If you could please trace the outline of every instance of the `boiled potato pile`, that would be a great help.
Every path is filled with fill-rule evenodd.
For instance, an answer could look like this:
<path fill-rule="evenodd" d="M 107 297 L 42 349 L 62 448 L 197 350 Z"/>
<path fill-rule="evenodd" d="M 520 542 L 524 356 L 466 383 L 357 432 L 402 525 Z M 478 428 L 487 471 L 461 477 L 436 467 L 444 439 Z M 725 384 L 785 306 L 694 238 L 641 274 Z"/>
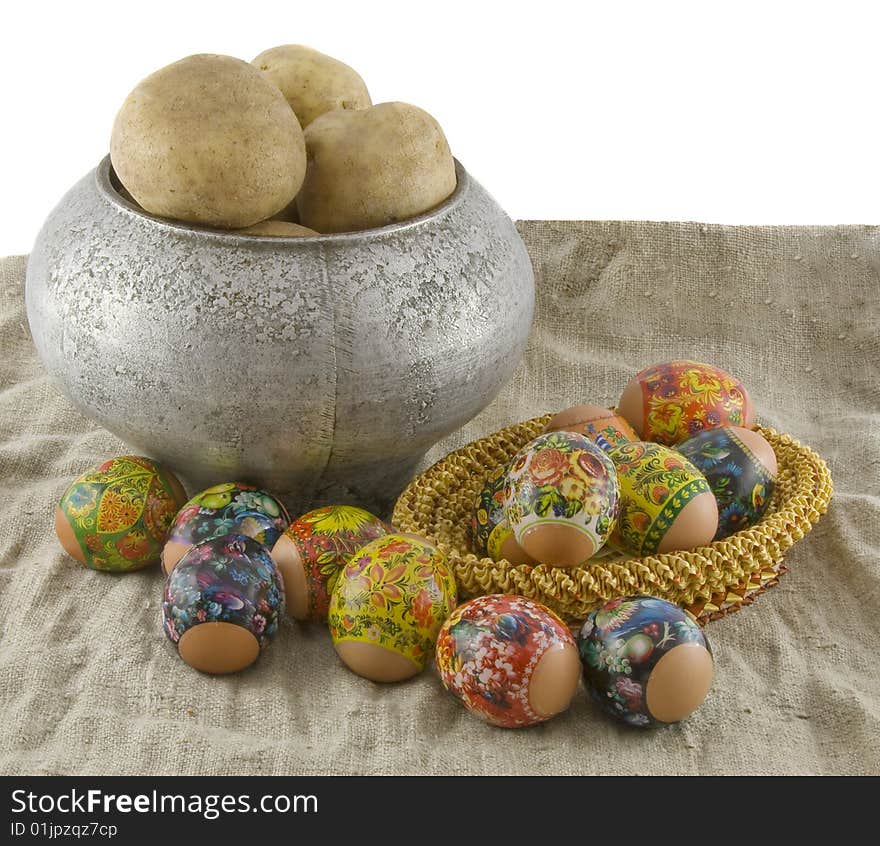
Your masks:
<path fill-rule="evenodd" d="M 285 45 L 266 50 L 249 63 L 229 56 L 196 54 L 164 67 L 140 82 L 126 99 L 115 119 L 110 144 L 111 162 L 122 187 L 121 192 L 153 215 L 261 236 L 298 237 L 379 227 L 425 213 L 447 199 L 456 187 L 455 164 L 443 130 L 429 113 L 401 101 L 373 105 L 364 81 L 350 66 L 302 45 Z"/>

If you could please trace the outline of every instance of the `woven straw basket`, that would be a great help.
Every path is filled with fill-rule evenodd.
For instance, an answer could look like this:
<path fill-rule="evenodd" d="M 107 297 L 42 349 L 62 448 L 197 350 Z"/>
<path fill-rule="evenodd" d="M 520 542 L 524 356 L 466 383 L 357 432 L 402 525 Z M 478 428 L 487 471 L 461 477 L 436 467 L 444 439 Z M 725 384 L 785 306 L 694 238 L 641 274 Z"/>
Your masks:
<path fill-rule="evenodd" d="M 397 500 L 392 520 L 399 529 L 432 537 L 453 566 L 462 599 L 489 593 L 514 593 L 538 599 L 573 624 L 581 622 L 592 609 L 617 595 L 652 594 L 688 608 L 702 623 L 740 609 L 773 584 L 785 570 L 783 554 L 812 527 L 827 508 L 832 495 L 832 481 L 826 464 L 811 449 L 772 429 L 757 427 L 775 451 L 779 466 L 776 491 L 762 522 L 713 544 L 690 551 L 661 554 L 639 558 L 597 558 L 580 567 L 568 569 L 546 566 L 514 566 L 504 560 L 480 559 L 470 551 L 470 522 L 474 504 L 488 473 L 511 458 L 520 448 L 541 433 L 551 414 L 506 428 L 451 453 L 413 480 Z"/>

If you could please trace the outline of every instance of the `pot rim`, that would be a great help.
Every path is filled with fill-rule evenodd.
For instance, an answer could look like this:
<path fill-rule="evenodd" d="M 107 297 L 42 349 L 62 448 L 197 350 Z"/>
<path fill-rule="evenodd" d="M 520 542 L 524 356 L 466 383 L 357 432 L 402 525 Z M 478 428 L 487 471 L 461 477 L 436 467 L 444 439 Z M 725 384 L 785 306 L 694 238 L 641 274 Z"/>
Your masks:
<path fill-rule="evenodd" d="M 229 243 L 243 242 L 250 243 L 257 242 L 288 246 L 299 243 L 311 244 L 369 240 L 421 227 L 442 217 L 462 202 L 470 186 L 470 176 L 458 159 L 454 159 L 457 180 L 455 189 L 445 200 L 428 211 L 414 217 L 384 226 L 357 231 L 300 236 L 290 238 L 245 233 L 239 230 L 222 230 L 155 216 L 124 198 L 118 191 L 114 182 L 122 185 L 115 173 L 108 153 L 95 168 L 95 180 L 99 193 L 103 199 L 126 213 L 158 226 L 177 231 L 212 238 Z"/>

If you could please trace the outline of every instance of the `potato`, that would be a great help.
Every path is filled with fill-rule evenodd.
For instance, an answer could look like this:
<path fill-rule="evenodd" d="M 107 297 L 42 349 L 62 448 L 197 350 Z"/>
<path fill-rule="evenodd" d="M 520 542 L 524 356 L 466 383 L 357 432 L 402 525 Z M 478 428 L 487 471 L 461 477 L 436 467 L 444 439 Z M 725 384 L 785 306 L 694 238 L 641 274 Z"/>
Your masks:
<path fill-rule="evenodd" d="M 273 219 L 261 222 L 240 231 L 244 234 L 281 237 L 299 237 L 320 235 L 320 233 L 306 227 L 286 221 Z"/>
<path fill-rule="evenodd" d="M 243 228 L 272 216 L 292 202 L 303 180 L 306 162 L 303 132 L 283 95 L 263 74 L 246 62 L 226 56 L 203 54 L 191 56 L 160 69 L 139 83 L 124 102 L 114 122 L 111 140 L 111 162 L 122 184 L 146 211 L 164 217 L 225 228 Z"/>
<path fill-rule="evenodd" d="M 271 220 L 278 220 L 293 223 L 299 223 L 298 209 L 297 208 L 295 199 L 278 213 L 272 216 Z"/>
<path fill-rule="evenodd" d="M 264 51 L 253 60 L 252 64 L 261 70 L 281 91 L 296 114 L 303 129 L 318 117 L 328 111 L 336 109 L 361 109 L 371 106 L 371 99 L 363 79 L 349 66 L 311 48 L 300 45 L 284 45 Z"/>
<path fill-rule="evenodd" d="M 325 233 L 362 230 L 404 220 L 429 210 L 447 198 L 456 188 L 455 164 L 442 129 L 433 117 L 419 107 L 399 102 L 390 102 L 357 111 L 338 110 L 326 113 L 309 125 L 305 132 L 308 155 L 306 178 L 296 200 L 301 224 Z"/>

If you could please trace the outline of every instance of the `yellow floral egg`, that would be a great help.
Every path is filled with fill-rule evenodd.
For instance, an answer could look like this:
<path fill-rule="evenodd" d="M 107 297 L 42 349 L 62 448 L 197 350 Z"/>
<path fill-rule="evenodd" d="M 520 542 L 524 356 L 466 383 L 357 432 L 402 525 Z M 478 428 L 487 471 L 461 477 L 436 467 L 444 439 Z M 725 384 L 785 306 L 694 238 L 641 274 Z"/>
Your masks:
<path fill-rule="evenodd" d="M 616 467 L 620 488 L 620 510 L 611 540 L 612 546 L 636 556 L 690 549 L 711 543 L 718 527 L 718 512 L 716 500 L 707 481 L 700 471 L 682 455 L 658 443 L 634 442 L 616 447 L 608 454 Z"/>
<path fill-rule="evenodd" d="M 354 554 L 342 570 L 333 588 L 328 615 L 328 623 L 335 649 L 345 664 L 356 673 L 372 680 L 384 682 L 399 681 L 415 675 L 423 670 L 433 655 L 436 639 L 441 626 L 456 605 L 456 587 L 454 578 L 444 555 L 430 543 L 413 535 L 391 534 L 373 540 Z"/>

